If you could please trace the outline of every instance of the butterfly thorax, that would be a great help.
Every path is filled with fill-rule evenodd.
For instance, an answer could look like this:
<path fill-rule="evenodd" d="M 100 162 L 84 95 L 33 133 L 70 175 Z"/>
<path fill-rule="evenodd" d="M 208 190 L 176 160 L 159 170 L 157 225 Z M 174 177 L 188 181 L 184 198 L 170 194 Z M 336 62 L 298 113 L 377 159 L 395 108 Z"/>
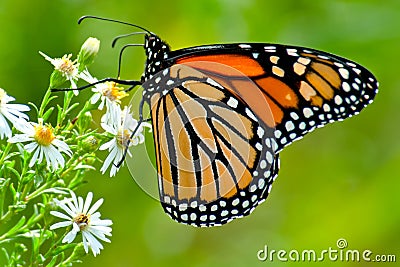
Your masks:
<path fill-rule="evenodd" d="M 168 67 L 165 62 L 165 59 L 168 58 L 168 52 L 170 51 L 170 47 L 156 35 L 145 35 L 145 42 L 144 46 L 145 52 L 147 58 L 145 66 L 145 71 L 142 76 L 142 83 L 153 77 L 157 73 L 162 70 Z"/>

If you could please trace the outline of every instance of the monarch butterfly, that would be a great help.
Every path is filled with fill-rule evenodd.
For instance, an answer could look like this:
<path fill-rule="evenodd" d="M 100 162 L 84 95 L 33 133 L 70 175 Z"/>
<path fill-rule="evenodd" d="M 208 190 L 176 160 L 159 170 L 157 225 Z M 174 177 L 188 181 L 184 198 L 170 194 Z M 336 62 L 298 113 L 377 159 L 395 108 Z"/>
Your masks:
<path fill-rule="evenodd" d="M 267 198 L 279 169 L 279 152 L 285 147 L 314 129 L 335 121 L 339 121 L 357 114 L 366 106 L 372 102 L 378 90 L 378 82 L 368 70 L 353 61 L 328 53 L 308 48 L 276 44 L 248 43 L 209 45 L 173 50 L 156 35 L 139 26 L 122 22 L 144 30 L 144 48 L 147 59 L 141 81 L 126 81 L 108 78 L 101 81 L 113 81 L 133 86 L 142 85 L 144 91 L 140 106 L 140 121 L 144 104 L 148 104 L 150 108 L 156 156 L 160 198 L 164 211 L 177 222 L 198 226 L 214 226 L 224 224 L 234 219 L 248 215 Z"/>

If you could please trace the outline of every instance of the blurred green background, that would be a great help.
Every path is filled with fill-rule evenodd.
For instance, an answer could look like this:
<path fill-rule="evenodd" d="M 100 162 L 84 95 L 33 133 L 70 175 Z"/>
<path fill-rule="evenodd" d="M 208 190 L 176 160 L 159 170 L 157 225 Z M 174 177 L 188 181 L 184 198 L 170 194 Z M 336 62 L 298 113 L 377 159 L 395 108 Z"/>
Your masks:
<path fill-rule="evenodd" d="M 268 261 L 260 262 L 255 254 L 266 245 L 274 250 L 335 249 L 338 238 L 347 239 L 349 249 L 370 250 L 375 254 L 395 254 L 400 262 L 400 134 L 400 77 L 399 73 L 400 51 L 400 0 L 344 1 L 285 0 L 275 1 L 249 0 L 162 1 L 124 0 L 115 1 L 103 0 L 38 0 L 34 1 L 2 0 L 0 6 L 0 86 L 16 97 L 19 103 L 33 102 L 38 104 L 48 85 L 48 78 L 53 68 L 38 53 L 39 49 L 54 58 L 70 52 L 76 54 L 84 40 L 91 35 L 103 41 L 100 54 L 90 71 L 99 78 L 117 75 L 118 49 L 110 49 L 112 37 L 135 30 L 126 26 L 98 21 L 88 21 L 78 27 L 76 20 L 86 14 L 108 17 L 138 24 L 151 30 L 166 40 L 175 49 L 203 44 L 231 42 L 261 42 L 282 43 L 310 47 L 334 53 L 359 62 L 371 70 L 380 82 L 380 91 L 374 103 L 358 116 L 313 132 L 281 152 L 281 169 L 270 196 L 252 215 L 217 228 L 199 229 L 175 223 L 164 214 L 160 204 L 142 191 L 131 177 L 127 168 L 123 168 L 114 179 L 94 171 L 88 178 L 88 184 L 81 188 L 79 193 L 85 195 L 87 191 L 93 191 L 96 198 L 105 197 L 101 210 L 103 217 L 114 221 L 112 241 L 97 258 L 89 254 L 84 260 L 84 266 L 307 266 L 311 263 Z M 124 55 L 122 79 L 138 79 L 143 71 L 144 57 L 141 48 L 131 48 Z M 311 266 L 364 266 L 364 263 L 324 261 Z M 156 177 L 145 166 L 136 170 L 135 175 L 141 179 L 155 181 Z M 138 166 L 148 157 L 144 154 L 134 154 Z M 82 103 L 90 96 L 89 92 L 80 95 Z M 141 38 L 132 38 L 123 42 L 142 42 Z M 375 263 L 376 266 L 396 266 L 392 263 Z"/>

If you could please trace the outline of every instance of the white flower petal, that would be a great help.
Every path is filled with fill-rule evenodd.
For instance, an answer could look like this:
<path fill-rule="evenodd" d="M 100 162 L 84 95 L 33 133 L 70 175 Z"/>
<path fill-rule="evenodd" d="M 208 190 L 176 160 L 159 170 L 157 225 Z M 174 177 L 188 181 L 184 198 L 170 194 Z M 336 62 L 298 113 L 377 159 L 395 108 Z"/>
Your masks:
<path fill-rule="evenodd" d="M 33 140 L 33 138 L 26 134 L 17 134 L 12 137 L 8 139 L 8 142 L 13 143 L 17 143 L 31 141 Z"/>
<path fill-rule="evenodd" d="M 101 169 L 99 170 L 104 174 L 105 172 L 113 161 L 114 157 L 115 156 L 110 153 L 106 158 Z"/>
<path fill-rule="evenodd" d="M 78 197 L 78 205 L 77 207 L 79 212 L 82 213 L 84 204 L 84 201 L 82 197 Z"/>
<path fill-rule="evenodd" d="M 84 206 L 82 212 L 82 213 L 89 214 L 93 213 L 91 212 L 88 213 L 88 211 L 90 207 L 93 197 L 93 193 L 92 192 L 88 192 L 85 203 L 84 202 Z"/>
<path fill-rule="evenodd" d="M 111 148 L 117 145 L 116 141 L 115 139 L 111 139 L 111 140 L 104 144 L 99 147 L 99 150 L 106 150 Z"/>
<path fill-rule="evenodd" d="M 90 214 L 92 214 L 96 212 L 98 208 L 102 205 L 103 201 L 104 201 L 102 197 L 101 199 L 100 199 L 93 204 L 93 205 L 87 213 Z"/>
<path fill-rule="evenodd" d="M 86 238 L 91 248 L 94 255 L 95 256 L 100 253 L 100 250 L 104 248 L 103 247 L 101 244 L 90 232 L 85 231 L 81 233 L 86 237 Z"/>
<path fill-rule="evenodd" d="M 52 230 L 57 229 L 62 227 L 66 227 L 71 225 L 74 223 L 71 221 L 62 221 L 64 222 L 59 222 L 52 225 L 51 225 L 49 229 Z"/>
<path fill-rule="evenodd" d="M 84 247 L 85 252 L 88 253 L 88 249 L 89 245 L 87 239 L 86 240 L 86 235 L 84 234 L 82 234 L 82 239 Z"/>
<path fill-rule="evenodd" d="M 63 237 L 62 243 L 71 243 L 75 238 L 78 232 L 74 227 L 73 228 L 70 232 L 68 232 L 64 238 Z M 73 226 L 75 225 L 77 224 L 72 224 Z M 79 230 L 79 227 L 78 228 Z"/>
<path fill-rule="evenodd" d="M 71 217 L 68 216 L 60 212 L 56 211 L 50 211 L 50 214 L 59 218 L 64 219 L 71 220 Z"/>
<path fill-rule="evenodd" d="M 70 193 L 71 193 L 72 201 L 74 205 L 74 207 L 78 208 L 78 204 L 79 206 L 77 198 L 75 193 L 71 190 Z"/>

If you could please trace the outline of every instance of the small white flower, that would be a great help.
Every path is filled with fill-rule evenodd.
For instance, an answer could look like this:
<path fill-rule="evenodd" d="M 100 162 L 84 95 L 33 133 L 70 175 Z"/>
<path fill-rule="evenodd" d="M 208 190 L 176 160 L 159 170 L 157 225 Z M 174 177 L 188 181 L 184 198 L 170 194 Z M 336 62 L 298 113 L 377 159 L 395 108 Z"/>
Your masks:
<path fill-rule="evenodd" d="M 11 129 L 7 121 L 11 122 L 15 128 L 20 129 L 26 124 L 29 118 L 26 114 L 22 113 L 31 110 L 28 106 L 21 104 L 10 104 L 9 102 L 13 101 L 16 99 L 8 95 L 4 90 L 0 88 L 0 138 L 3 139 L 4 137 L 11 138 L 12 133 Z"/>
<path fill-rule="evenodd" d="M 136 145 L 140 144 L 144 142 L 143 127 L 151 128 L 151 124 L 144 122 L 139 126 L 137 120 L 133 118 L 132 114 L 128 110 L 127 106 L 122 110 L 118 105 L 112 114 L 113 118 L 107 118 L 106 122 L 103 117 L 101 125 L 104 130 L 114 136 L 110 141 L 100 146 L 99 150 L 106 150 L 106 149 L 110 152 L 105 160 L 103 165 L 100 171 L 104 174 L 108 168 L 112 163 L 110 174 L 111 177 L 115 175 L 118 170 L 116 166 L 123 158 L 125 151 L 129 146 Z M 131 135 L 133 131 L 136 131 L 132 138 Z M 128 155 L 131 156 L 131 155 L 128 149 Z"/>
<path fill-rule="evenodd" d="M 70 156 L 72 155 L 72 152 L 66 143 L 56 138 L 51 128 L 48 126 L 43 125 L 43 120 L 39 119 L 39 123 L 35 123 L 31 122 L 25 124 L 23 128 L 19 129 L 24 134 L 17 134 L 9 139 L 8 142 L 12 143 L 27 142 L 31 142 L 25 145 L 24 149 L 31 153 L 34 152 L 34 153 L 28 167 L 32 167 L 36 162 L 40 164 L 45 157 L 48 167 L 52 166 L 52 170 L 56 170 L 58 167 L 63 168 L 65 164 L 65 161 L 61 153 L 62 152 Z"/>
<path fill-rule="evenodd" d="M 90 100 L 91 104 L 94 104 L 100 101 L 98 109 L 103 110 L 105 104 L 107 110 L 115 108 L 115 106 L 120 104 L 122 98 L 128 96 L 128 92 L 127 94 L 122 87 L 117 87 L 115 82 L 104 82 L 106 83 L 96 84 L 92 89 L 93 95 Z M 91 84 L 98 82 L 98 79 L 94 77 L 86 70 L 80 74 L 80 78 Z"/>
<path fill-rule="evenodd" d="M 48 61 L 53 65 L 55 70 L 59 71 L 66 80 L 70 81 L 72 89 L 73 88 L 77 88 L 76 81 L 78 80 L 79 76 L 79 63 L 77 63 L 77 60 L 71 61 L 72 54 L 65 55 L 61 58 L 51 58 L 42 52 L 40 51 L 38 52 Z M 74 94 L 77 95 L 79 91 L 78 90 L 74 90 Z"/>
<path fill-rule="evenodd" d="M 112 225 L 112 221 L 107 219 L 105 220 L 100 219 L 101 214 L 97 211 L 103 202 L 103 199 L 100 199 L 94 203 L 92 207 L 91 206 L 93 195 L 92 191 L 88 193 L 85 202 L 81 196 L 77 198 L 75 194 L 71 191 L 72 198 L 66 198 L 61 201 L 54 199 L 56 204 L 68 214 L 66 214 L 56 211 L 51 211 L 50 214 L 66 221 L 58 222 L 50 226 L 50 230 L 59 229 L 57 228 L 73 226 L 72 227 L 71 231 L 66 234 L 62 241 L 64 243 L 71 243 L 75 238 L 78 232 L 81 232 L 84 248 L 87 254 L 89 246 L 95 256 L 99 254 L 101 249 L 103 249 L 103 245 L 98 241 L 101 240 L 107 242 L 112 242 L 105 236 L 111 236 L 112 227 L 108 227 Z"/>

